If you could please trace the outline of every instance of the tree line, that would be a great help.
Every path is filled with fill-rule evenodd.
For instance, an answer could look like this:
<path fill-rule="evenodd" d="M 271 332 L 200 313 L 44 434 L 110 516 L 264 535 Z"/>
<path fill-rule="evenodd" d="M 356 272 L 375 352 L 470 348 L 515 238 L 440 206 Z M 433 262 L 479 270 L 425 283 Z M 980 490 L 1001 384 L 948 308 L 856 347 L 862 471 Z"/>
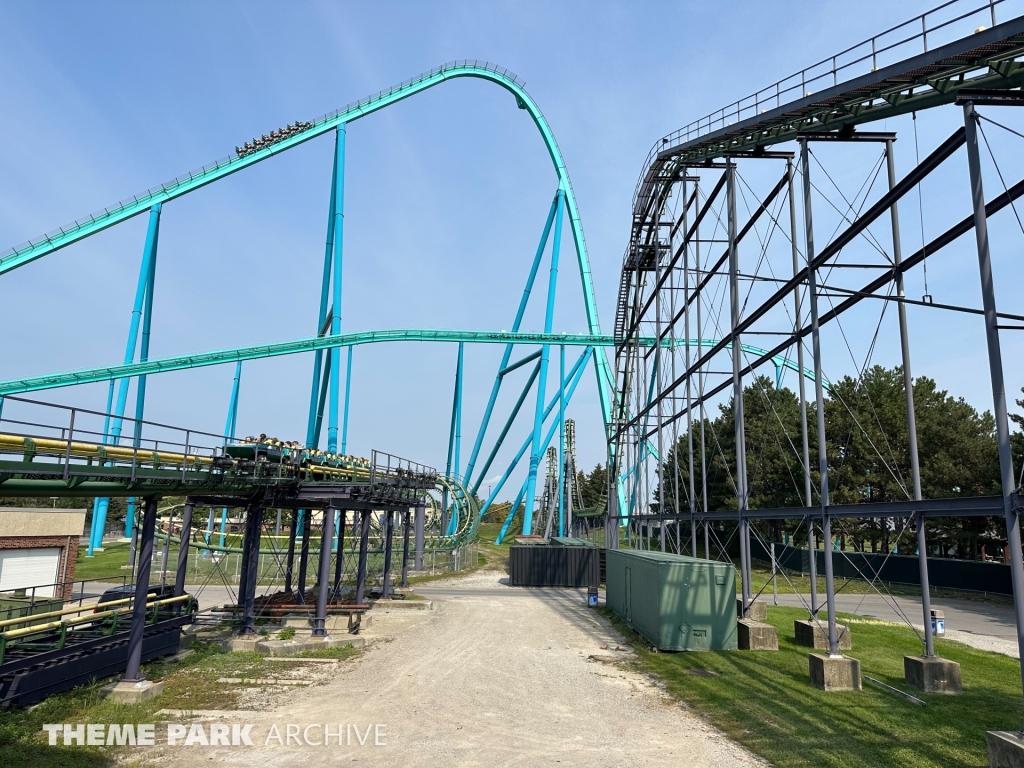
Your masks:
<path fill-rule="evenodd" d="M 847 376 L 831 384 L 824 403 L 830 504 L 853 504 L 872 501 L 899 501 L 913 498 L 906 405 L 902 367 L 873 366 L 858 378 Z M 1001 487 L 994 419 L 989 411 L 979 412 L 962 398 L 954 397 L 928 377 L 918 377 L 913 385 L 923 499 L 1000 495 Z M 764 376 L 755 377 L 744 389 L 744 415 L 750 509 L 806 506 L 800 407 L 797 394 Z M 709 511 L 732 511 L 738 507 L 735 480 L 735 408 L 731 397 L 713 418 L 704 419 L 705 465 L 703 473 L 699 453 L 701 421 L 694 419 L 694 482 L 697 510 L 703 509 L 702 486 L 707 475 L 707 506 Z M 928 527 L 929 555 L 974 559 L 1002 559 L 1006 540 L 1003 516 L 929 519 Z M 916 551 L 916 531 L 906 518 L 832 521 L 840 546 L 860 551 Z M 681 421 L 677 440 L 661 463 L 666 510 L 688 511 L 689 471 L 688 435 Z M 600 463 L 588 474 L 580 472 L 577 479 L 586 507 L 606 504 L 607 470 Z M 756 522 L 757 534 L 779 542 L 787 538 L 806 547 L 806 525 L 795 521 Z M 812 399 L 807 405 L 812 507 L 820 505 L 816 408 Z M 1015 469 L 1019 474 L 1024 460 L 1024 415 L 1009 415 L 1017 429 L 1011 436 Z M 657 514 L 660 489 L 653 483 L 651 511 Z M 1024 387 L 1016 404 L 1024 410 Z"/>

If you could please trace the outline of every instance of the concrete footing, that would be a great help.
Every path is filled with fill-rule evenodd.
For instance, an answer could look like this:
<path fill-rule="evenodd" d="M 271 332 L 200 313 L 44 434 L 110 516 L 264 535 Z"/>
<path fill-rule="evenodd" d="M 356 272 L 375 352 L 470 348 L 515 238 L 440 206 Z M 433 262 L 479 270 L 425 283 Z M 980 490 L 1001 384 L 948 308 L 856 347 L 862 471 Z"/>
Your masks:
<path fill-rule="evenodd" d="M 834 656 L 811 653 L 809 657 L 809 668 L 811 683 L 820 690 L 827 691 L 840 691 L 861 690 L 861 676 L 859 660 L 844 656 Z"/>
<path fill-rule="evenodd" d="M 958 663 L 938 657 L 904 656 L 905 684 L 909 687 L 923 692 L 957 695 L 962 693 L 961 671 Z"/>
<path fill-rule="evenodd" d="M 153 698 L 162 693 L 165 684 L 161 681 L 155 682 L 147 680 L 137 681 L 122 681 L 103 687 L 102 691 L 105 697 L 118 703 L 131 704 L 137 704 Z"/>
<path fill-rule="evenodd" d="M 250 635 L 246 636 L 234 636 L 226 640 L 224 644 L 225 649 L 232 652 L 248 651 L 253 652 L 257 650 L 256 647 L 265 638 L 259 635 Z"/>
<path fill-rule="evenodd" d="M 262 640 L 254 650 L 258 653 L 269 656 L 294 656 L 303 652 L 325 648 L 335 648 L 350 645 L 357 648 L 365 646 L 365 638 L 342 634 L 319 638 L 307 637 L 284 640 Z"/>
<path fill-rule="evenodd" d="M 749 619 L 737 619 L 737 631 L 738 649 L 743 650 L 761 650 L 778 651 L 778 637 L 777 628 L 770 624 Z"/>
<path fill-rule="evenodd" d="M 396 610 L 406 611 L 410 610 L 417 611 L 426 611 L 433 610 L 433 601 L 427 600 L 405 600 L 383 599 L 379 598 L 367 601 L 370 607 L 378 612 Z"/>
<path fill-rule="evenodd" d="M 1024 768 L 1024 738 L 1017 732 L 1004 732 L 988 731 L 986 735 L 990 768 Z"/>
<path fill-rule="evenodd" d="M 767 603 L 761 600 L 755 599 L 748 607 L 747 618 L 756 621 L 762 622 L 766 620 L 767 616 Z M 742 618 L 743 601 L 741 597 L 737 597 L 737 616 Z"/>
<path fill-rule="evenodd" d="M 819 624 L 811 620 L 795 620 L 794 625 L 794 631 L 797 644 L 806 647 L 825 650 L 829 650 L 828 627 L 826 623 Z M 836 624 L 838 644 L 839 650 L 852 650 L 851 635 L 848 626 Z"/>

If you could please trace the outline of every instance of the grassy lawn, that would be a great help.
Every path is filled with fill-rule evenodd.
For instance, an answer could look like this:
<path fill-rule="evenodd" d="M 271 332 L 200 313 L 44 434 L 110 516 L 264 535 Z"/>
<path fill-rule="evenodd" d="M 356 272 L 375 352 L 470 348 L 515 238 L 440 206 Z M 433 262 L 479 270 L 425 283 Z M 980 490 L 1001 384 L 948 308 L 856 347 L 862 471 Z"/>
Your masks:
<path fill-rule="evenodd" d="M 962 697 L 910 692 L 928 702 L 924 709 L 864 682 L 863 692 L 824 693 L 809 684 L 808 649 L 795 645 L 792 620 L 807 617 L 801 608 L 768 607 L 768 621 L 779 628 L 779 652 L 652 653 L 649 644 L 612 615 L 617 627 L 629 637 L 638 653 L 636 668 L 663 680 L 667 691 L 745 746 L 777 766 L 788 768 L 914 766 L 988 766 L 985 730 L 1017 730 L 1023 725 L 1020 668 L 1016 659 L 973 649 L 955 642 L 936 639 L 936 653 L 960 663 L 964 685 Z M 861 661 L 862 673 L 903 690 L 903 655 L 920 655 L 921 644 L 909 628 L 841 615 L 841 620 L 851 626 L 853 649 L 849 654 Z M 714 676 L 700 676 L 702 671 L 712 672 Z"/>
<path fill-rule="evenodd" d="M 165 686 L 162 696 L 138 705 L 115 704 L 103 699 L 100 688 L 113 679 L 104 680 L 49 697 L 34 709 L 0 709 L 0 765 L 39 768 L 87 768 L 110 765 L 115 755 L 124 755 L 124 749 L 80 746 L 49 746 L 41 726 L 45 723 L 158 723 L 167 718 L 155 714 L 160 709 L 236 709 L 240 693 L 239 687 L 215 682 L 219 677 L 248 678 L 279 677 L 282 672 L 297 663 L 270 662 L 256 653 L 226 653 L 213 644 L 197 643 L 193 654 L 180 662 L 168 663 L 157 661 L 144 665 L 144 674 L 149 680 L 163 679 Z M 299 654 L 304 657 L 346 660 L 361 652 L 347 645 L 342 648 L 322 649 Z"/>

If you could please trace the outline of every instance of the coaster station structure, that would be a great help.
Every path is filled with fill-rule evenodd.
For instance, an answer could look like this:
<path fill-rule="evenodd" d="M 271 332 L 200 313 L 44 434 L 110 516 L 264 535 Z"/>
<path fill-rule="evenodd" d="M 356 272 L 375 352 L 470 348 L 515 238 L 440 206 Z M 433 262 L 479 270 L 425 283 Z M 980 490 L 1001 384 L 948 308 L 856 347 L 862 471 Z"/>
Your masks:
<path fill-rule="evenodd" d="M 709 528 L 716 522 L 733 521 L 739 541 L 743 615 L 747 617 L 753 598 L 750 553 L 753 520 L 802 520 L 823 533 L 829 652 L 838 655 L 833 570 L 832 520 L 847 518 L 902 519 L 916 528 L 921 577 L 925 657 L 934 657 L 928 583 L 926 520 L 933 517 L 996 515 L 1005 517 L 1020 647 L 1024 655 L 1024 576 L 1019 525 L 1022 503 L 1013 471 L 999 331 L 1021 327 L 1022 315 L 997 311 L 987 221 L 998 214 L 1012 215 L 1014 201 L 1024 193 L 1024 180 L 996 179 L 997 193 L 985 197 L 979 139 L 985 112 L 996 106 L 1024 106 L 1024 17 L 1020 3 L 954 0 L 786 78 L 660 139 L 649 154 L 634 194 L 630 238 L 623 264 L 615 323 L 615 410 L 609 435 L 610 477 L 625 484 L 625 495 L 609 494 L 608 546 L 666 547 L 696 555 L 702 527 L 705 556 L 710 556 Z M 823 409 L 828 383 L 822 371 L 821 327 L 873 302 L 897 311 L 909 433 L 910 480 L 906 501 L 833 504 L 829 496 L 830 467 Z M 1003 494 L 990 497 L 922 498 L 906 305 L 973 314 L 984 324 Z M 798 375 L 802 430 L 786 447 L 802 479 L 798 493 L 804 506 L 775 509 L 750 509 L 748 464 L 759 456 L 745 441 L 744 384 L 760 387 L 763 366 L 782 355 L 803 372 L 808 354 L 812 392 Z M 965 157 L 963 179 L 973 206 L 925 244 L 915 254 L 902 253 L 899 204 L 937 169 Z M 973 230 L 983 301 L 981 309 L 907 298 L 904 275 Z M 895 132 L 877 129 L 885 119 L 931 109 L 961 110 L 963 122 L 900 179 L 894 170 Z M 694 483 L 717 448 L 718 437 L 705 433 L 705 403 L 719 395 L 731 398 L 736 451 L 727 466 L 738 507 L 730 511 L 708 509 L 707 490 Z M 875 162 L 861 191 L 830 211 L 822 189 L 833 180 L 822 161 L 841 149 L 851 161 L 847 176 Z M 664 446 L 678 447 L 685 471 L 667 475 Z M 876 332 L 875 322 L 844 326 L 844 336 Z M 810 616 L 816 621 L 819 608 L 812 555 Z M 742 344 L 752 334 L 768 349 L 752 354 Z M 831 238 L 821 238 L 828 215 L 837 221 Z M 808 429 L 808 397 L 812 398 L 817 429 Z M 773 180 L 756 193 L 747 177 Z M 708 346 L 698 341 L 711 326 L 717 340 Z M 650 334 L 668 344 L 638 343 Z M 657 539 L 644 535 L 657 524 Z M 821 484 L 812 490 L 814 468 Z"/>
<path fill-rule="evenodd" d="M 415 507 L 415 551 L 422 560 L 427 493 L 439 487 L 451 495 L 459 520 L 453 540 L 474 533 L 480 510 L 458 482 L 439 477 L 431 468 L 376 451 L 368 462 L 322 462 L 305 450 L 286 454 L 259 443 L 232 443 L 225 436 L 125 418 L 135 437 L 129 447 L 109 443 L 103 425 L 112 415 L 14 397 L 8 400 L 8 414 L 0 425 L 0 487 L 8 497 L 134 496 L 144 499 L 142 519 L 137 531 L 138 554 L 132 594 L 113 602 L 11 618 L 0 623 L 0 700 L 4 705 L 32 703 L 52 692 L 123 670 L 125 680 L 141 680 L 142 661 L 177 650 L 179 627 L 193 619 L 197 597 L 184 591 L 196 505 L 245 508 L 245 530 L 239 542 L 242 559 L 238 598 L 241 635 L 255 635 L 256 601 L 261 536 L 268 507 L 293 509 L 283 593 L 293 595 L 292 572 L 299 540 L 297 599 L 300 604 L 308 599 L 305 587 L 313 509 L 322 511 L 312 635 L 326 636 L 325 621 L 330 604 L 341 602 L 341 574 L 344 545 L 332 547 L 337 512 L 352 510 L 359 537 L 355 598 L 345 602 L 348 610 L 364 609 L 371 517 L 379 515 L 383 525 L 383 596 L 388 598 L 395 514 L 403 516 L 402 579 L 408 576 L 410 512 Z M 158 500 L 167 496 L 184 496 L 176 573 L 172 595 L 152 594 L 150 576 L 155 547 Z M 330 569 L 333 549 L 337 549 L 333 582 Z M 301 532 L 299 509 L 306 511 Z"/>

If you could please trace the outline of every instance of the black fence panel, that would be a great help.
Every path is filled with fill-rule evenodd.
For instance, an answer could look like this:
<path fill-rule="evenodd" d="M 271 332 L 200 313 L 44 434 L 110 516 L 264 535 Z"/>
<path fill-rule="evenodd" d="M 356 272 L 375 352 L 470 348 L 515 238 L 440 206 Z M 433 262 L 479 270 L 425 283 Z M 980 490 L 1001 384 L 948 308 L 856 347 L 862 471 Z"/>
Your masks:
<path fill-rule="evenodd" d="M 553 587 L 596 587 L 600 582 L 600 560 L 601 550 L 595 547 L 531 545 L 514 545 L 510 548 L 509 563 L 510 586 Z"/>
<path fill-rule="evenodd" d="M 1012 585 L 1009 565 L 1000 563 L 940 558 L 929 558 L 929 583 L 934 587 L 1012 595 Z M 841 551 L 833 551 L 834 576 L 845 579 L 862 578 L 916 586 L 920 586 L 919 562 L 917 556 L 895 555 Z M 776 542 L 775 547 L 776 562 L 783 568 L 803 574 L 809 573 L 809 551 Z M 751 558 L 771 564 L 770 545 L 757 540 L 751 540 Z M 816 550 L 816 568 L 819 575 L 824 574 L 824 550 Z"/>

